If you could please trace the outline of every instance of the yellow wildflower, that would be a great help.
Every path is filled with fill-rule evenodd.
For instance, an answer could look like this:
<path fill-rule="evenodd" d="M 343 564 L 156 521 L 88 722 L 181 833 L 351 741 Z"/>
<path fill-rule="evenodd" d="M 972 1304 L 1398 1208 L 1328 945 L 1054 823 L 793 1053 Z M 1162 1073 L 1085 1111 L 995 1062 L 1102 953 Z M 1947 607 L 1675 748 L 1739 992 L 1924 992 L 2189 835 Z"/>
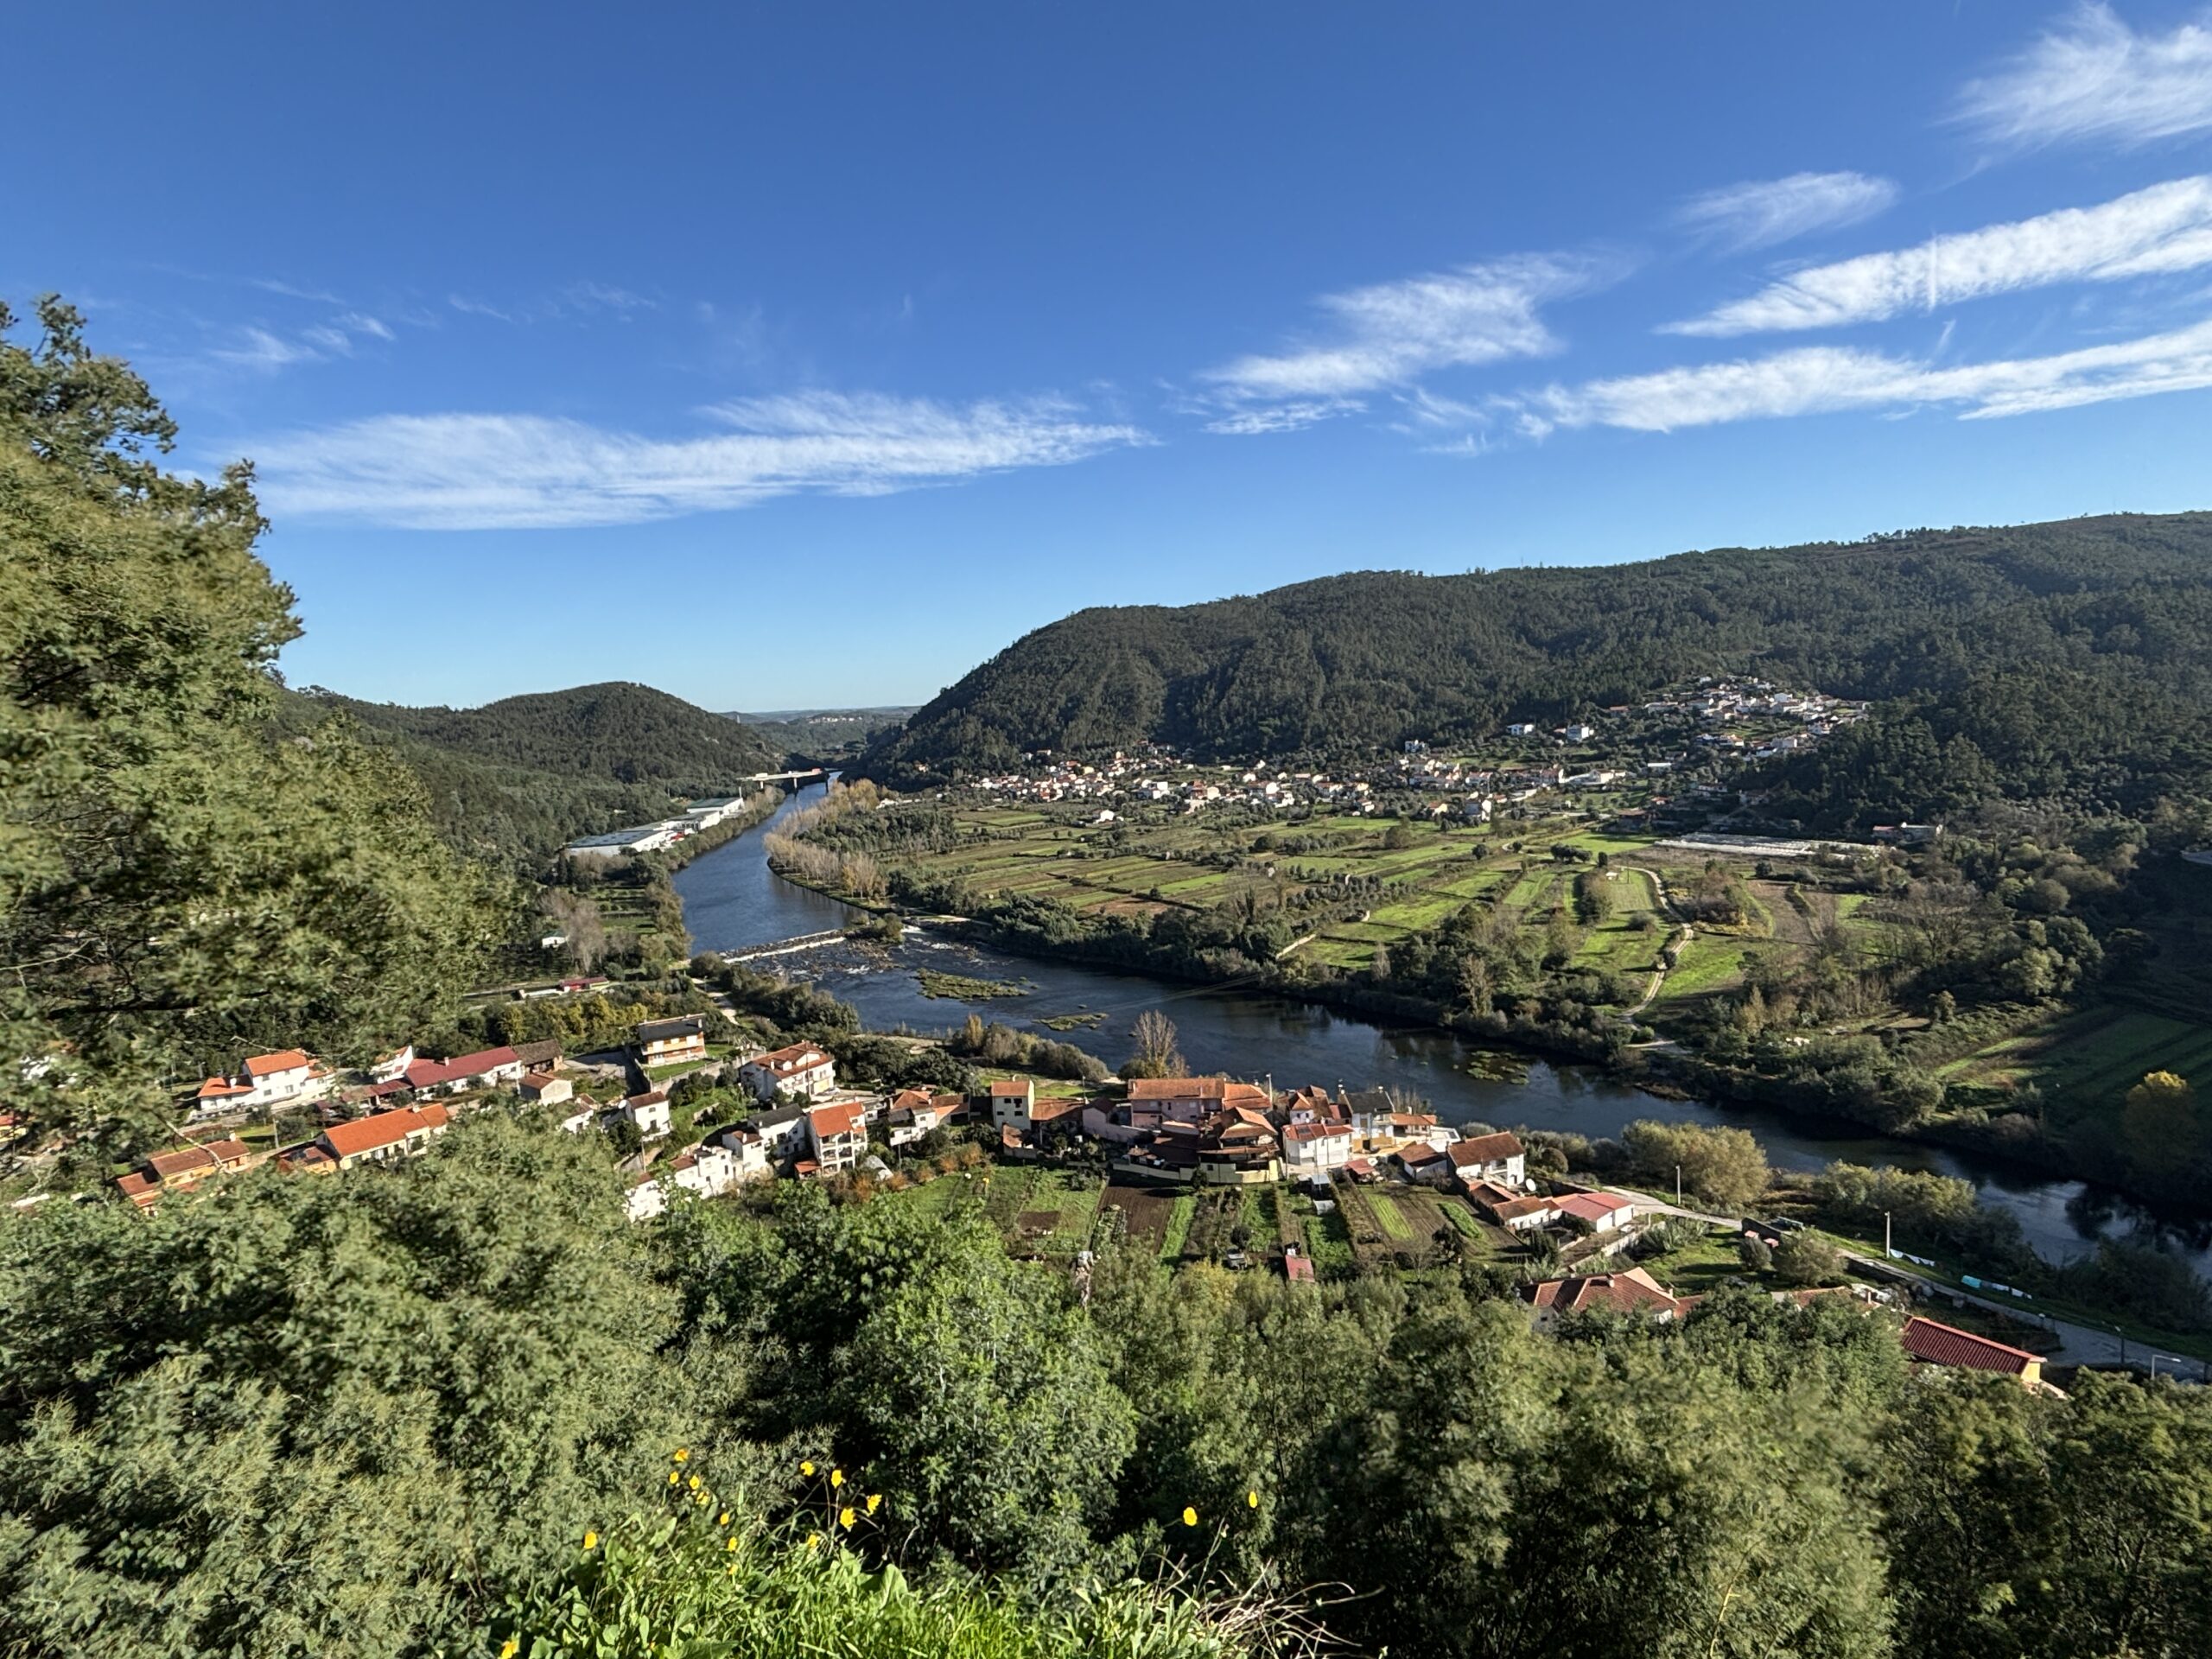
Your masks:
<path fill-rule="evenodd" d="M 809 1460 L 801 1462 L 800 1470 L 803 1477 L 812 1477 L 816 1471 L 816 1465 Z"/>
<path fill-rule="evenodd" d="M 671 1486 L 677 1484 L 681 1478 L 678 1471 L 671 1470 L 668 1478 L 668 1484 Z"/>
<path fill-rule="evenodd" d="M 589 1551 L 594 1548 L 598 1541 L 598 1535 L 595 1530 L 588 1530 L 583 1538 L 583 1549 Z"/>
<path fill-rule="evenodd" d="M 1256 1510 L 1259 1505 L 1259 1496 L 1256 1491 L 1249 1491 L 1248 1495 L 1248 1507 Z"/>
<path fill-rule="evenodd" d="M 719 1527 L 727 1528 L 730 1522 L 730 1513 L 725 1510 L 718 1517 L 717 1523 Z"/>
<path fill-rule="evenodd" d="M 833 1469 L 830 1478 L 831 1485 L 834 1489 L 842 1486 L 845 1478 L 841 1469 Z"/>
<path fill-rule="evenodd" d="M 688 1460 L 689 1454 L 688 1448 L 681 1447 L 676 1449 L 672 1455 L 673 1460 L 677 1463 L 681 1464 Z"/>
<path fill-rule="evenodd" d="M 841 1510 L 839 1516 L 840 1523 L 848 1530 L 855 1526 L 856 1519 L 855 1510 L 853 1507 L 848 1506 Z"/>
<path fill-rule="evenodd" d="M 1194 1508 L 1186 1506 L 1183 1510 L 1181 1516 L 1182 1521 L 1186 1527 L 1195 1527 L 1198 1521 L 1198 1516 Z"/>
<path fill-rule="evenodd" d="M 868 1512 L 872 1515 L 877 1511 L 883 1501 L 880 1494 L 872 1494 L 868 1497 L 866 1505 Z"/>
<path fill-rule="evenodd" d="M 737 1549 L 739 1541 L 736 1537 L 733 1536 L 727 1541 L 726 1550 L 733 1553 Z"/>
<path fill-rule="evenodd" d="M 820 1535 L 817 1533 L 810 1533 L 805 1541 L 805 1548 L 810 1551 L 817 1549 L 820 1542 Z"/>
<path fill-rule="evenodd" d="M 701 1477 L 695 1474 L 689 1478 L 688 1486 L 690 1490 L 696 1491 L 703 1484 Z"/>
<path fill-rule="evenodd" d="M 519 1643 L 518 1639 L 512 1637 L 505 1641 L 500 1650 L 499 1659 L 515 1659 L 515 1656 L 519 1652 Z"/>

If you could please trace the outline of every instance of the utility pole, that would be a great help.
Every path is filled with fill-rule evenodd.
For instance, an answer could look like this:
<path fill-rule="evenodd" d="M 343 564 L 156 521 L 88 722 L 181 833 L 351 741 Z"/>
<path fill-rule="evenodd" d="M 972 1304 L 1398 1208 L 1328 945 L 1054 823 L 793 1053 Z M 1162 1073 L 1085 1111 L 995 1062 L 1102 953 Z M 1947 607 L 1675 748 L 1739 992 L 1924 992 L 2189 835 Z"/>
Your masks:
<path fill-rule="evenodd" d="M 1885 1211 L 1885 1260 L 1891 1259 L 1891 1212 Z"/>
<path fill-rule="evenodd" d="M 1682 1204 L 1681 1167 L 1678 1163 L 1675 1167 L 1676 1204 L 1678 1207 Z"/>

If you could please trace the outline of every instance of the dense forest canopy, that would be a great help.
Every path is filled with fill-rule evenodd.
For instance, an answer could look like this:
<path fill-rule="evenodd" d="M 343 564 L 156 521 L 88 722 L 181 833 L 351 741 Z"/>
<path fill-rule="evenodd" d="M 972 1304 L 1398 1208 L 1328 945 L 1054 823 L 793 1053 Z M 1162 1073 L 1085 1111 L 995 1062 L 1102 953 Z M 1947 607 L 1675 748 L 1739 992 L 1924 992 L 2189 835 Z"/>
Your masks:
<path fill-rule="evenodd" d="M 312 726 L 340 713 L 398 757 L 421 780 L 440 828 L 452 842 L 483 857 L 530 865 L 574 836 L 663 816 L 677 799 L 744 792 L 750 775 L 781 768 L 784 751 L 772 735 L 645 686 L 611 683 L 507 698 L 474 709 L 419 708 L 360 702 L 318 687 L 287 697 L 278 721 L 285 728 Z"/>
<path fill-rule="evenodd" d="M 897 783 L 1002 768 L 1034 748 L 1085 751 L 1160 741 L 1200 757 L 1349 756 L 1402 744 L 1486 736 L 1510 720 L 1560 721 L 1642 697 L 1684 677 L 1738 671 L 1884 705 L 1850 749 L 1786 782 L 1816 815 L 1855 810 L 1848 791 L 1877 749 L 1893 751 L 1898 767 L 1886 810 L 1914 810 L 1944 785 L 1948 763 L 1986 761 L 1989 787 L 2021 796 L 2079 795 L 2088 805 L 2139 807 L 2151 791 L 2201 788 L 2212 772 L 2212 513 L 2097 518 L 2015 528 L 1910 531 L 1852 544 L 1700 552 L 1614 568 L 1520 569 L 1446 576 L 1366 571 L 1182 608 L 1138 607 L 1088 609 L 1024 637 L 942 695 L 868 754 L 866 771 Z"/>

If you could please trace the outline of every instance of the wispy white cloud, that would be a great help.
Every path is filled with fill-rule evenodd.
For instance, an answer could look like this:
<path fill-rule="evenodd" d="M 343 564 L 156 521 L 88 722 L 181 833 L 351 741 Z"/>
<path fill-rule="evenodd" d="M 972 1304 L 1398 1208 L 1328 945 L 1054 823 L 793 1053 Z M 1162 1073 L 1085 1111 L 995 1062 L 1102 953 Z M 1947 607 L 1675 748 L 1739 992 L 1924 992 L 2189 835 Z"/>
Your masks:
<path fill-rule="evenodd" d="M 1217 395 L 1236 404 L 1276 401 L 1297 405 L 1352 399 L 1363 393 L 1406 385 L 1433 371 L 1547 354 L 1559 345 L 1540 315 L 1542 305 L 1594 287 L 1610 274 L 1599 260 L 1531 254 L 1325 296 L 1318 302 L 1332 326 L 1281 353 L 1243 356 L 1203 376 Z"/>
<path fill-rule="evenodd" d="M 1558 427 L 1605 426 L 1652 431 L 1846 410 L 1897 410 L 1924 406 L 1961 406 L 1961 419 L 2003 417 L 2212 385 L 2212 320 L 2178 330 L 2059 353 L 1949 366 L 1858 349 L 1824 347 L 1798 349 L 1764 357 L 1551 388 L 1501 403 L 1499 413 L 1533 435 Z"/>
<path fill-rule="evenodd" d="M 2104 3 L 2088 3 L 1990 74 L 1967 82 L 1957 99 L 1953 118 L 1988 142 L 2010 146 L 2030 146 L 2060 141 L 2099 141 L 2129 148 L 2212 129 L 2212 30 L 2201 22 L 2179 24 L 2168 35 L 2138 33 Z"/>
<path fill-rule="evenodd" d="M 1772 181 L 1748 181 L 1704 192 L 1689 199 L 1677 213 L 1677 221 L 1695 236 L 1738 252 L 1770 246 L 1824 229 L 1838 228 L 1863 221 L 1886 210 L 1897 200 L 1897 188 L 1891 181 L 1850 171 L 1801 173 Z"/>
<path fill-rule="evenodd" d="M 278 515 L 347 518 L 410 529 L 532 528 L 626 524 L 739 507 L 800 492 L 868 496 L 950 482 L 1013 468 L 1068 464 L 1112 448 L 1151 442 L 1138 427 L 1091 421 L 1076 406 L 1053 398 L 950 405 L 925 399 L 816 393 L 735 401 L 708 411 L 722 429 L 677 439 L 655 439 L 566 420 L 499 413 L 390 416 L 277 436 L 254 447 L 265 503 Z"/>
<path fill-rule="evenodd" d="M 265 373 L 353 355 L 358 339 L 371 338 L 391 342 L 395 337 L 392 330 L 378 318 L 349 311 L 331 322 L 313 324 L 283 334 L 255 324 L 234 330 L 209 349 L 208 356 L 226 365 Z"/>
<path fill-rule="evenodd" d="M 1297 429 L 1341 415 L 1360 411 L 1365 406 L 1360 400 L 1340 397 L 1259 405 L 1237 409 L 1206 423 L 1205 430 L 1218 434 L 1242 435 L 1264 435 Z"/>
<path fill-rule="evenodd" d="M 210 348 L 208 354 L 218 361 L 238 367 L 263 372 L 274 372 L 302 363 L 319 360 L 322 353 L 308 342 L 281 337 L 263 327 L 246 326 L 226 340 Z"/>
<path fill-rule="evenodd" d="M 1907 312 L 2061 283 L 2101 282 L 2191 270 L 2212 264 L 2212 177 L 2197 176 L 2156 185 L 2094 207 L 2063 210 L 1929 241 L 1914 248 L 1875 253 L 1800 270 L 1744 299 L 1726 304 L 1704 316 L 1669 325 L 1665 333 L 1713 337 L 1822 327 L 1880 320 Z"/>

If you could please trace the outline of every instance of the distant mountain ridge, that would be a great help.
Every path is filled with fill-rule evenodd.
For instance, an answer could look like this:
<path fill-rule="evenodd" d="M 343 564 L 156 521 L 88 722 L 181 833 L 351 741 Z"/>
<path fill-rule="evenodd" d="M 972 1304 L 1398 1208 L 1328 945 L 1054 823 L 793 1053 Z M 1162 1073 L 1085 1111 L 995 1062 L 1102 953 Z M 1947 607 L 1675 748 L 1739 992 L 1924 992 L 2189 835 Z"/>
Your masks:
<path fill-rule="evenodd" d="M 579 834 L 660 816 L 678 798 L 741 792 L 749 775 L 781 769 L 785 752 L 769 734 L 649 687 L 620 681 L 509 697 L 469 709 L 364 702 L 317 686 L 288 697 L 282 723 L 302 731 L 332 714 L 342 715 L 383 738 L 421 779 L 448 838 L 485 855 L 526 862 Z"/>
<path fill-rule="evenodd" d="M 859 770 L 900 784 L 1006 768 L 1035 749 L 1089 751 L 1160 741 L 1200 757 L 1340 755 L 1490 733 L 1515 717 L 1553 721 L 1637 698 L 1683 676 L 1750 670 L 1797 686 L 1910 706 L 1941 743 L 1967 734 L 1999 768 L 2014 764 L 2039 785 L 2126 791 L 2161 766 L 2198 778 L 2210 766 L 2206 709 L 2212 698 L 2212 513 L 2124 515 L 2012 527 L 1901 532 L 1853 543 L 1688 553 L 1641 563 L 1441 575 L 1364 571 L 1185 607 L 1136 607 L 1087 609 L 1021 638 L 870 746 Z M 2101 731 L 2112 753 L 2091 753 Z"/>

